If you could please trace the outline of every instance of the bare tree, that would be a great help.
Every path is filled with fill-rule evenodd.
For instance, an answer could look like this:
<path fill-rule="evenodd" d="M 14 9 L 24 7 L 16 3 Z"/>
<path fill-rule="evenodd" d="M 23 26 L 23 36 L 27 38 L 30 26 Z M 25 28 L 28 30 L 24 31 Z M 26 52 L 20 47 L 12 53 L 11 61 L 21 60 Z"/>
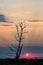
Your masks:
<path fill-rule="evenodd" d="M 19 59 L 23 46 L 24 45 L 20 42 L 22 42 L 24 38 L 24 34 L 28 32 L 29 31 L 24 30 L 28 27 L 27 26 L 23 21 L 22 23 L 22 19 L 21 22 L 17 24 L 15 24 L 16 29 L 16 33 L 15 38 L 18 43 L 17 50 L 15 54 L 15 56 L 16 54 L 15 59 Z M 9 47 L 12 52 L 14 50 L 14 46 L 10 47 Z"/>
<path fill-rule="evenodd" d="M 23 44 L 20 43 L 23 41 L 24 37 L 23 35 L 28 32 L 26 31 L 25 30 L 27 26 L 24 22 L 23 23 L 21 19 L 21 22 L 15 25 L 16 27 L 16 29 L 17 33 L 15 37 L 18 42 L 17 52 L 16 53 L 16 57 L 14 58 L 18 59 L 20 56 L 23 45 Z"/>

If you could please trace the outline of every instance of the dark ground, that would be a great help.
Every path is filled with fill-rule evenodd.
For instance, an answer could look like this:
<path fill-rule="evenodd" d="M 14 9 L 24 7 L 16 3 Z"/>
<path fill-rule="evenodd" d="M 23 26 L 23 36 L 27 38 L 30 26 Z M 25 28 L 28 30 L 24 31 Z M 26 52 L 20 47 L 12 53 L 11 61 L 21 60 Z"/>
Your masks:
<path fill-rule="evenodd" d="M 21 59 L 17 60 L 13 59 L 0 59 L 0 65 L 43 65 L 43 59 Z"/>

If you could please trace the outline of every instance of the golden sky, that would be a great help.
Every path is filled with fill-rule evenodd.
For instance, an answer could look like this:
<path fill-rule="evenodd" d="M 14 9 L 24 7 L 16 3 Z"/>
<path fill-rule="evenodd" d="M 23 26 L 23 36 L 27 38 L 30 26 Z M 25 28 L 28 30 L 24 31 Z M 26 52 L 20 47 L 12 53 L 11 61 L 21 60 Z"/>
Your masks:
<path fill-rule="evenodd" d="M 21 20 L 21 19 L 26 21 L 26 23 L 27 21 L 29 25 L 27 29 L 28 30 L 28 34 L 25 35 L 26 39 L 25 37 L 26 40 L 24 41 L 26 42 L 22 41 L 26 44 L 31 45 L 43 45 L 43 0 L 0 0 L 0 16 L 2 14 L 3 15 L 7 18 L 4 19 L 8 20 L 8 22 L 0 21 L 0 46 L 4 45 L 2 46 L 6 45 L 13 44 L 11 43 L 16 44 L 17 43 L 14 37 L 16 31 L 15 27 L 15 23 L 22 21 Z M 30 22 L 29 23 L 29 21 L 30 21 Z"/>
<path fill-rule="evenodd" d="M 28 22 L 29 26 L 27 27 L 28 33 L 26 34 L 24 34 L 24 41 L 22 43 L 25 45 L 40 45 L 38 46 L 43 45 L 43 22 L 31 22 L 26 21 L 26 24 Z M 2 46 L 4 46 L 12 44 L 17 44 L 17 40 L 16 42 L 15 37 L 16 31 L 15 24 L 14 23 L 10 26 L 0 26 L 0 46 L 4 45 Z M 0 24 L 2 25 L 1 22 Z"/>

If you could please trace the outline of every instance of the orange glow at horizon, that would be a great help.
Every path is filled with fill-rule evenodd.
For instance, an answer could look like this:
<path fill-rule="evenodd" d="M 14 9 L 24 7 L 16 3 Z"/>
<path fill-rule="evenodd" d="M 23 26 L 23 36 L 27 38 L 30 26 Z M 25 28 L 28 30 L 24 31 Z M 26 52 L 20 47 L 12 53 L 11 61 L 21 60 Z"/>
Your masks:
<path fill-rule="evenodd" d="M 35 58 L 42 57 L 43 56 L 43 52 L 42 54 L 40 53 L 22 53 L 20 57 L 21 58 L 27 58 L 25 59 Z"/>

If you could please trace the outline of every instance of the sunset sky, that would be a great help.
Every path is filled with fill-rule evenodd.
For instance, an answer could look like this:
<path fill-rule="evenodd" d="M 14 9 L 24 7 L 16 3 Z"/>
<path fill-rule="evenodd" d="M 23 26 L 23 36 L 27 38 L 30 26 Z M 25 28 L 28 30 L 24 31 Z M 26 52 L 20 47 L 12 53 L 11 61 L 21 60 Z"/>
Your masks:
<path fill-rule="evenodd" d="M 21 42 L 25 45 L 23 46 L 27 45 L 25 46 L 40 46 L 38 47 L 43 46 L 43 0 L 0 0 L 0 47 L 4 47 L 9 46 L 12 44 L 16 45 L 17 43 L 17 41 L 15 39 L 16 30 L 15 25 L 16 24 L 22 20 L 20 19 L 22 19 L 24 23 L 28 24 L 27 31 L 28 29 L 28 34 L 25 34 L 24 36 L 25 38 L 23 42 Z M 30 54 L 32 53 L 34 55 L 30 50 L 31 53 Z M 41 55 L 43 52 L 43 50 L 42 52 Z M 38 50 L 39 50 L 39 49 L 38 48 Z M 37 53 L 36 54 L 37 56 Z M 40 56 L 40 55 L 39 54 L 39 56 Z"/>
<path fill-rule="evenodd" d="M 4 14 L 4 15 L 8 16 L 8 19 L 10 17 L 16 19 L 22 19 L 20 18 L 27 19 L 43 19 L 43 0 L 0 0 L 0 14 Z"/>

